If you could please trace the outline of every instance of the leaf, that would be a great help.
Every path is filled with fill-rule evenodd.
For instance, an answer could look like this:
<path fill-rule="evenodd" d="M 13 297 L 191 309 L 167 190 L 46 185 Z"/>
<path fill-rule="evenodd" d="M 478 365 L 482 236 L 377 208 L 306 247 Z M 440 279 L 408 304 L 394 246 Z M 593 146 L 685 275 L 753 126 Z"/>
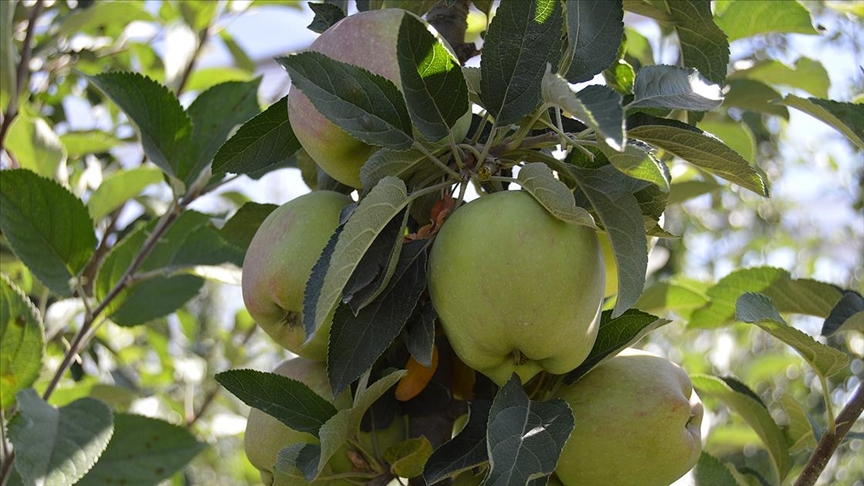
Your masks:
<path fill-rule="evenodd" d="M 784 427 L 784 429 L 791 454 L 795 454 L 815 447 L 817 443 L 811 421 L 812 419 L 802 405 L 796 400 L 792 394 L 788 392 L 784 392 L 780 400 L 782 406 L 787 418 L 787 422 Z"/>
<path fill-rule="evenodd" d="M 147 12 L 143 5 L 126 2 L 95 2 L 87 8 L 76 9 L 62 20 L 58 32 L 63 36 L 70 36 L 85 31 L 92 31 L 98 28 L 113 25 L 122 26 L 135 21 L 154 21 L 153 16 Z"/>
<path fill-rule="evenodd" d="M 674 22 L 681 49 L 681 59 L 684 66 L 695 68 L 710 81 L 719 84 L 723 83 L 726 75 L 729 58 L 729 44 L 725 33 L 715 24 L 712 16 L 710 0 L 672 1 L 667 0 L 665 3 Z"/>
<path fill-rule="evenodd" d="M 732 475 L 727 466 L 718 459 L 704 451 L 702 451 L 694 470 L 695 482 L 695 486 L 739 486 L 733 475 Z"/>
<path fill-rule="evenodd" d="M 310 2 L 307 4 L 315 15 L 312 22 L 306 27 L 310 30 L 320 34 L 346 16 L 345 12 L 337 5 L 329 3 Z"/>
<path fill-rule="evenodd" d="M 13 38 L 14 24 L 15 2 L 0 2 L 0 110 L 6 110 L 12 94 L 17 88 L 17 66 L 18 62 L 17 55 Z"/>
<path fill-rule="evenodd" d="M 434 351 L 435 331 L 435 322 L 437 315 L 433 306 L 427 302 L 416 307 L 412 316 L 406 324 L 405 328 L 407 333 L 406 345 L 410 354 L 416 361 L 425 366 L 432 366 L 432 356 Z"/>
<path fill-rule="evenodd" d="M 845 353 L 824 344 L 818 342 L 808 335 L 799 330 L 788 325 L 780 315 L 770 298 L 760 293 L 747 292 L 738 298 L 736 304 L 736 319 L 745 322 L 755 324 L 768 333 L 792 347 L 802 356 L 815 371 L 824 377 L 831 377 L 844 370 L 848 367 L 850 359 Z"/>
<path fill-rule="evenodd" d="M 698 111 L 709 111 L 719 106 L 723 101 L 723 95 L 720 86 L 707 80 L 696 69 L 665 65 L 649 65 L 643 67 L 637 72 L 634 85 L 634 99 L 628 108 L 643 107 L 665 108 Z"/>
<path fill-rule="evenodd" d="M 8 423 L 8 436 L 15 449 L 16 455 L 15 467 L 25 484 L 37 484 L 47 486 L 63 486 L 75 483 L 91 469 L 105 449 L 113 433 L 113 415 L 111 409 L 99 400 L 85 397 L 58 409 L 41 400 L 34 389 L 24 389 L 17 394 L 18 412 Z"/>
<path fill-rule="evenodd" d="M 468 422 L 454 438 L 438 447 L 428 459 L 424 469 L 423 477 L 427 484 L 434 484 L 447 477 L 452 476 L 481 464 L 488 460 L 486 441 L 487 426 L 491 402 L 482 398 L 469 402 L 469 415 Z"/>
<path fill-rule="evenodd" d="M 124 205 L 128 200 L 138 195 L 148 186 L 163 181 L 163 175 L 162 171 L 154 167 L 145 166 L 119 171 L 105 178 L 99 186 L 91 195 L 87 202 L 87 208 L 92 219 L 97 221 Z"/>
<path fill-rule="evenodd" d="M 747 37 L 774 32 L 783 33 L 818 34 L 811 24 L 810 14 L 805 7 L 795 2 L 767 2 L 736 1 L 728 3 L 722 11 L 718 10 L 715 16 L 716 23 L 728 36 L 730 42 Z"/>
<path fill-rule="evenodd" d="M 469 110 L 468 89 L 458 61 L 427 28 L 421 20 L 411 15 L 403 15 L 399 31 L 397 45 L 397 56 L 403 92 L 409 113 L 414 124 L 426 138 L 434 141 L 442 139 L 450 134 L 450 128 Z"/>
<path fill-rule="evenodd" d="M 813 98 L 804 99 L 793 95 L 788 95 L 778 103 L 798 109 L 827 124 L 844 135 L 855 145 L 864 151 L 864 114 L 861 106 L 853 103 Z"/>
<path fill-rule="evenodd" d="M 559 75 L 547 72 L 544 76 L 541 86 L 541 94 L 544 101 L 560 108 L 569 116 L 579 120 L 595 130 L 608 145 L 616 150 L 622 150 L 626 140 L 626 134 L 624 130 L 624 113 L 621 103 L 621 95 L 606 87 L 600 86 L 588 86 L 577 94 L 572 91 L 564 78 Z"/>
<path fill-rule="evenodd" d="M 113 72 L 85 77 L 96 86 L 122 110 L 137 127 L 144 151 L 148 158 L 168 174 L 179 179 L 184 173 L 183 163 L 189 163 L 189 149 L 192 132 L 192 122 L 173 93 L 155 81 L 136 73 L 128 72 Z"/>
<path fill-rule="evenodd" d="M 185 91 L 203 92 L 219 84 L 230 82 L 247 82 L 252 80 L 251 72 L 255 71 L 254 63 L 250 70 L 246 70 L 240 67 L 238 62 L 238 67 L 215 67 L 195 69 L 190 75 L 185 86 Z M 220 31 L 220 36 L 226 31 Z"/>
<path fill-rule="evenodd" d="M 490 24 L 485 38 L 481 62 L 481 96 L 484 106 L 495 118 L 496 126 L 504 126 L 517 122 L 536 108 L 540 100 L 541 84 L 549 62 L 553 65 L 551 71 L 556 71 L 561 49 L 561 35 L 563 24 L 560 2 L 556 0 L 503 0 L 499 6 Z"/>
<path fill-rule="evenodd" d="M 433 452 L 433 448 L 427 437 L 421 436 L 422 437 L 411 438 L 393 446 L 384 451 L 384 460 L 390 464 L 390 472 L 398 477 L 411 478 L 419 476 L 423 473 L 424 467 L 429 457 Z"/>
<path fill-rule="evenodd" d="M 821 333 L 824 336 L 830 336 L 838 332 L 856 330 L 860 332 L 864 332 L 864 297 L 854 291 L 848 291 L 843 296 L 831 310 L 823 325 Z"/>
<path fill-rule="evenodd" d="M 25 105 L 17 117 L 12 121 L 6 139 L 6 147 L 15 157 L 20 168 L 31 170 L 46 178 L 53 178 L 64 159 L 63 146 L 61 140 L 50 126 L 43 118 L 31 113 L 31 109 Z"/>
<path fill-rule="evenodd" d="M 645 233 L 644 221 L 637 200 L 629 189 L 631 185 L 627 177 L 609 165 L 598 169 L 589 169 L 573 166 L 571 170 L 576 178 L 578 185 L 592 205 L 610 238 L 619 274 L 619 291 L 612 317 L 620 316 L 637 301 L 643 290 L 647 268 L 647 240 Z"/>
<path fill-rule="evenodd" d="M 234 135 L 219 148 L 213 159 L 213 174 L 235 173 L 240 174 L 249 174 L 259 172 L 287 162 L 301 147 L 288 120 L 287 95 L 241 126 Z"/>
<path fill-rule="evenodd" d="M 244 204 L 237 211 L 225 224 L 218 232 L 225 241 L 242 250 L 244 254 L 254 236 L 261 224 L 273 210 L 275 210 L 278 206 L 274 204 L 261 204 L 250 201 Z"/>
<path fill-rule="evenodd" d="M 358 264 L 345 286 L 342 295 L 342 303 L 347 303 L 355 315 L 383 292 L 392 277 L 397 264 L 402 247 L 408 219 L 408 211 L 404 211 L 392 219 L 376 237 L 372 244 Z"/>
<path fill-rule="evenodd" d="M 337 126 L 364 143 L 399 150 L 409 149 L 413 144 L 411 120 L 403 98 L 396 85 L 387 79 L 362 68 L 332 59 L 318 52 L 307 51 L 276 59 L 288 72 L 295 87 L 301 90 L 319 112 Z"/>
<path fill-rule="evenodd" d="M 427 385 L 436 371 L 438 366 L 438 354 L 437 347 L 433 345 L 433 349 L 431 361 L 430 365 L 424 365 L 418 362 L 414 357 L 410 357 L 406 365 L 406 374 L 400 381 L 397 386 L 395 393 L 396 399 L 400 401 L 407 401 L 412 399 L 419 395 Z"/>
<path fill-rule="evenodd" d="M 248 370 L 230 370 L 219 373 L 215 376 L 216 381 L 248 405 L 269 414 L 290 428 L 302 432 L 306 432 L 318 437 L 321 426 L 337 413 L 336 407 L 325 398 L 317 394 L 302 382 L 276 373 L 263 372 Z"/>
<path fill-rule="evenodd" d="M 759 292 L 771 298 L 780 312 L 788 312 L 827 317 L 831 310 L 842 297 L 842 293 L 832 285 L 808 279 L 793 279 L 787 270 L 769 267 L 756 267 L 732 272 L 706 291 L 709 301 L 707 305 L 694 312 L 688 326 L 699 328 L 711 328 L 720 326 L 732 321 L 735 317 L 737 299 L 746 292 Z"/>
<path fill-rule="evenodd" d="M 77 485 L 84 486 L 92 485 L 119 484 L 127 486 L 145 486 L 155 484 L 170 477 L 185 466 L 205 448 L 206 444 L 197 441 L 189 430 L 159 419 L 123 413 L 114 416 L 114 433 L 107 447 L 97 463 Z"/>
<path fill-rule="evenodd" d="M 764 180 L 748 161 L 720 141 L 695 127 L 678 121 L 654 117 L 647 114 L 641 113 L 628 118 L 628 135 L 662 149 L 728 181 L 739 185 L 757 194 L 768 197 L 768 189 Z"/>
<path fill-rule="evenodd" d="M 727 87 L 728 91 L 725 98 L 724 103 L 725 107 L 733 107 L 768 114 L 779 116 L 787 120 L 789 119 L 789 113 L 787 108 L 776 102 L 783 97 L 777 90 L 761 82 L 750 79 L 734 79 L 729 81 Z"/>
<path fill-rule="evenodd" d="M 596 229 L 593 217 L 585 209 L 576 206 L 573 195 L 565 184 L 555 178 L 550 168 L 545 164 L 537 162 L 524 165 L 520 170 L 517 179 L 523 189 L 534 197 L 551 215 L 560 220 L 568 223 L 587 226 Z"/>
<path fill-rule="evenodd" d="M 427 250 L 425 241 L 419 240 L 404 245 L 397 265 L 389 284 L 380 297 L 354 315 L 349 308 L 343 305 L 337 309 L 331 324 L 327 367 L 332 393 L 337 394 L 346 388 L 374 364 L 378 357 L 384 353 L 392 341 L 397 337 L 412 314 L 418 300 L 426 287 Z"/>
<path fill-rule="evenodd" d="M 575 425 L 573 414 L 566 402 L 560 399 L 554 399 L 544 402 L 530 401 L 522 388 L 519 377 L 513 377 L 499 390 L 490 408 L 487 435 L 487 445 L 491 467 L 484 484 L 495 485 L 526 484 L 529 480 L 552 475 L 562 450 Z"/>
<path fill-rule="evenodd" d="M 749 79 L 777 86 L 785 86 L 803 90 L 819 98 L 827 99 L 830 86 L 830 79 L 826 70 L 820 62 L 806 57 L 800 57 L 791 68 L 778 60 L 773 59 L 760 61 L 750 68 L 736 71 L 729 75 L 729 79 Z"/>
<path fill-rule="evenodd" d="M 5 273 L 0 273 L 0 326 L 0 410 L 6 410 L 15 403 L 15 394 L 33 385 L 39 375 L 43 362 L 45 347 L 44 325 L 40 313 L 27 297 L 9 278 Z"/>
<path fill-rule="evenodd" d="M 623 18 L 623 9 L 621 0 L 599 2 L 592 0 L 572 0 L 565 3 L 566 13 L 566 27 L 569 49 L 572 54 L 572 61 L 565 77 L 571 83 L 578 83 L 588 81 L 616 61 L 619 47 L 622 43 L 624 31 Z"/>
<path fill-rule="evenodd" d="M 639 300 L 634 307 L 646 312 L 683 311 L 691 310 L 702 307 L 709 302 L 708 296 L 704 293 L 688 286 L 673 282 L 658 282 L 646 288 Z"/>
<path fill-rule="evenodd" d="M 758 435 L 767 449 L 772 461 L 774 477 L 772 484 L 779 484 L 789 471 L 790 467 L 790 460 L 788 448 L 782 431 L 773 419 L 764 404 L 754 396 L 757 396 L 743 384 L 731 378 L 720 378 L 708 375 L 692 375 L 691 379 L 700 396 L 704 398 L 709 397 L 716 399 L 722 402 L 734 412 L 741 416 L 754 430 Z"/>
<path fill-rule="evenodd" d="M 433 161 L 429 160 L 424 152 L 416 148 L 400 151 L 383 148 L 374 153 L 363 165 L 360 170 L 360 177 L 365 193 L 372 189 L 383 177 L 394 176 L 406 181 L 413 174 L 434 163 Z"/>
<path fill-rule="evenodd" d="M 710 136 L 714 136 L 720 140 L 733 150 L 742 156 L 746 160 L 751 163 L 755 160 L 756 148 L 756 141 L 754 135 L 744 124 L 725 117 L 722 121 L 716 121 L 712 119 L 706 120 L 704 119 L 698 123 L 698 128 L 702 130 Z"/>
<path fill-rule="evenodd" d="M 668 193 L 670 189 L 670 182 L 667 169 L 660 160 L 655 157 L 650 146 L 637 140 L 629 140 L 623 151 L 617 151 L 609 147 L 605 143 L 601 143 L 599 148 L 606 156 L 609 161 L 615 168 L 633 178 L 647 181 L 651 183 L 664 193 Z"/>
<path fill-rule="evenodd" d="M 90 259 L 96 246 L 96 238 L 91 220 L 83 203 L 65 188 L 52 180 L 46 179 L 26 169 L 0 171 L 0 229 L 14 252 L 35 276 L 53 292 L 61 296 L 72 296 L 71 280 L 79 274 Z"/>
<path fill-rule="evenodd" d="M 304 299 L 304 313 L 303 320 L 307 335 L 312 337 L 315 329 L 319 328 L 340 299 L 342 291 L 358 264 L 377 236 L 384 228 L 409 202 L 405 184 L 397 178 L 389 176 L 381 180 L 362 200 L 346 224 L 337 241 L 319 292 Z"/>
<path fill-rule="evenodd" d="M 257 92 L 261 81 L 259 77 L 247 82 L 233 81 L 216 85 L 201 94 L 192 102 L 187 111 L 193 125 L 191 142 L 194 158 L 184 163 L 180 168 L 179 178 L 185 182 L 187 186 L 191 185 L 199 175 L 212 161 L 220 147 L 224 143 L 235 128 L 257 115 L 260 111 L 257 100 Z"/>
<path fill-rule="evenodd" d="M 629 309 L 617 318 L 613 318 L 611 310 L 607 310 L 602 313 L 595 343 L 586 359 L 575 369 L 566 375 L 565 383 L 569 384 L 573 383 L 603 362 L 613 357 L 622 350 L 633 345 L 650 332 L 672 321 L 664 319 L 633 309 Z"/>

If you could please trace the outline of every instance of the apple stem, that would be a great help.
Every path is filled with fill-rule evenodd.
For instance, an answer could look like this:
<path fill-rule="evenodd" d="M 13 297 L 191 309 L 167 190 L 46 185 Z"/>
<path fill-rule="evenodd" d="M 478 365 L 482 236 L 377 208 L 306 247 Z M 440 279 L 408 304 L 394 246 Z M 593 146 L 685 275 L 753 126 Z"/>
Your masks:
<path fill-rule="evenodd" d="M 837 417 L 835 422 L 836 426 L 833 431 L 829 429 L 823 435 L 793 486 L 810 486 L 814 485 L 836 450 L 864 410 L 864 384 L 859 384 L 855 393 Z"/>

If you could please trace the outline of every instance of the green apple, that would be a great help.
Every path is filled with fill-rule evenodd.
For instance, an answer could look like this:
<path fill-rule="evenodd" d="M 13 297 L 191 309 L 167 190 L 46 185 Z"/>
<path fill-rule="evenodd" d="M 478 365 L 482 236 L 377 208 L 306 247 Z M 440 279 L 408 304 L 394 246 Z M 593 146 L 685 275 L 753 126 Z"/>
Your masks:
<path fill-rule="evenodd" d="M 393 82 L 401 90 L 401 84 L 397 53 L 397 43 L 399 30 L 403 15 L 414 15 L 401 9 L 382 9 L 363 12 L 348 16 L 329 28 L 312 43 L 309 50 L 324 54 L 334 59 L 364 68 Z M 359 174 L 361 168 L 368 158 L 381 147 L 368 145 L 356 139 L 326 119 L 299 89 L 290 89 L 288 103 L 289 117 L 293 131 L 303 147 L 325 172 L 341 183 L 357 188 L 362 187 Z M 453 132 L 460 142 L 470 126 L 471 110 L 466 106 L 467 113 L 456 123 Z M 449 48 L 444 40 L 439 37 L 442 44 Z"/>
<path fill-rule="evenodd" d="M 280 483 L 280 474 L 273 471 L 279 451 L 287 445 L 297 443 L 318 443 L 318 439 L 309 433 L 293 430 L 271 416 L 253 407 L 249 412 L 244 440 L 245 451 L 248 459 L 260 472 L 263 483 L 268 486 Z M 302 382 L 322 397 L 330 399 L 331 392 L 324 363 L 299 357 L 282 362 L 272 371 Z M 341 473 L 353 471 L 353 467 L 346 450 L 340 450 L 333 456 L 323 474 Z M 350 392 L 345 391 L 335 399 L 334 404 L 337 409 L 349 408 L 352 404 Z M 330 482 L 332 484 L 353 484 L 349 482 Z M 316 484 L 326 484 L 324 481 Z"/>
<path fill-rule="evenodd" d="M 326 191 L 315 191 L 292 200 L 275 209 L 263 222 L 252 239 L 244 260 L 242 278 L 242 290 L 244 302 L 249 313 L 260 327 L 281 346 L 300 356 L 319 361 L 326 359 L 330 321 L 329 317 L 308 343 L 302 321 L 302 314 L 304 290 L 312 268 L 338 225 L 340 209 L 352 201 L 349 197 L 336 192 Z"/>
<path fill-rule="evenodd" d="M 639 350 L 628 349 L 596 367 L 574 384 L 560 387 L 554 394 L 569 404 L 575 416 L 576 427 L 565 445 L 555 473 L 564 485 L 668 486 L 686 473 L 696 464 L 701 452 L 701 426 L 703 407 L 687 373 L 679 366 L 662 357 Z"/>
<path fill-rule="evenodd" d="M 458 209 L 446 220 L 436 238 L 431 252 L 428 278 L 430 295 L 443 329 L 455 352 L 464 363 L 503 386 L 515 371 L 524 383 L 542 370 L 555 374 L 567 373 L 583 362 L 596 340 L 604 289 L 603 261 L 595 231 L 587 227 L 569 224 L 555 218 L 528 193 L 521 191 L 503 191 L 479 198 Z"/>

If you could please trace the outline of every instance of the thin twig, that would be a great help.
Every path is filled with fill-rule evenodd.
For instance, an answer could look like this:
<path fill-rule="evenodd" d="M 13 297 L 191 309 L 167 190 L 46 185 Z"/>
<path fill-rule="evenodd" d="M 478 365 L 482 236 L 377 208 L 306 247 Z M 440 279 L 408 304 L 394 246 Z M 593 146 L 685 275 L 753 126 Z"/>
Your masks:
<path fill-rule="evenodd" d="M 29 66 L 32 50 L 32 44 L 35 31 L 36 22 L 43 9 L 43 0 L 37 0 L 31 11 L 29 16 L 19 64 L 17 68 L 16 81 L 16 89 L 11 93 L 9 102 L 0 125 L 0 153 L 5 149 L 5 138 L 13 121 L 17 116 L 19 112 L 18 108 L 20 96 L 25 86 L 29 85 Z"/>

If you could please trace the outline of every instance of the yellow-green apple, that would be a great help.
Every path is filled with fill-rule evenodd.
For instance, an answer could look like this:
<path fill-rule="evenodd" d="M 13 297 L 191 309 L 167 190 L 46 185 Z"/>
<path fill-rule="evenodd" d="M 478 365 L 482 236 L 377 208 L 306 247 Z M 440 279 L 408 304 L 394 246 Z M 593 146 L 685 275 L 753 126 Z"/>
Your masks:
<path fill-rule="evenodd" d="M 687 373 L 676 364 L 660 356 L 633 349 L 628 349 L 599 365 L 574 384 L 560 387 L 554 395 L 570 404 L 577 424 L 564 447 L 555 473 L 564 485 L 668 486 L 685 474 L 696 464 L 701 452 L 701 426 L 703 407 Z"/>
<path fill-rule="evenodd" d="M 443 329 L 455 352 L 464 363 L 502 385 L 516 372 L 524 383 L 542 370 L 555 374 L 567 373 L 583 362 L 593 345 L 597 334 L 604 289 L 603 261 L 595 231 L 588 227 L 569 224 L 555 218 L 526 191 L 503 191 L 481 197 L 456 210 L 444 223 L 434 242 L 430 257 L 428 281 L 431 299 Z"/>
<path fill-rule="evenodd" d="M 402 90 L 397 53 L 397 43 L 400 26 L 404 15 L 414 15 L 401 9 L 381 9 L 362 12 L 346 17 L 323 32 L 309 47 L 310 51 L 319 52 L 339 61 L 362 67 L 391 81 Z M 341 183 L 357 188 L 362 187 L 359 172 L 366 160 L 380 148 L 359 141 L 325 118 L 299 89 L 293 88 L 289 91 L 288 108 L 290 123 L 297 138 L 306 151 L 326 173 Z M 470 126 L 471 112 L 466 104 L 466 111 L 453 128 L 454 135 L 460 142 Z M 450 50 L 445 41 L 439 37 L 439 41 Z"/>
<path fill-rule="evenodd" d="M 308 343 L 302 320 L 303 297 L 306 284 L 313 267 L 330 237 L 338 226 L 340 209 L 352 201 L 349 197 L 333 191 L 316 191 L 291 200 L 275 209 L 262 223 L 250 243 L 244 260 L 242 278 L 242 290 L 244 302 L 250 314 L 259 326 L 280 345 L 297 355 L 320 361 L 326 359 L 327 345 L 329 337 L 330 318 L 326 319 Z"/>

